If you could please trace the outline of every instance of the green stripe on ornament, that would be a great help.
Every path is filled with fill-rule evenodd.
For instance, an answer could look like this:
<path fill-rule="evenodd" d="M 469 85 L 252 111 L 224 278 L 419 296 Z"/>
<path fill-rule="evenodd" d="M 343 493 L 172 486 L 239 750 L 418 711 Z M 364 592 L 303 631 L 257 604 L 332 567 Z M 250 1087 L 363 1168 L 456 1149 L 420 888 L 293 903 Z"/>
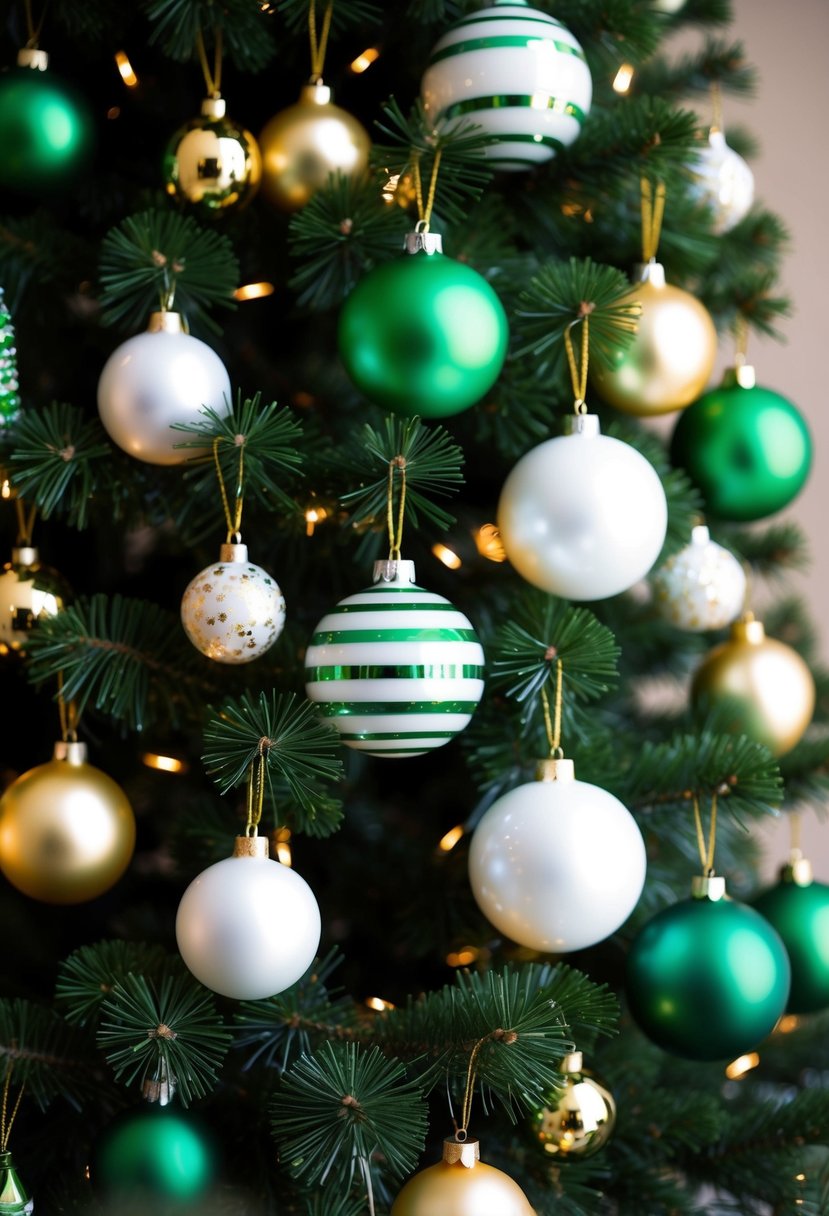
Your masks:
<path fill-rule="evenodd" d="M 340 604 L 329 610 L 329 615 L 337 613 L 342 614 L 368 612 L 394 612 L 411 610 L 459 612 L 451 603 L 445 602 L 432 603 L 419 600 L 400 603 L 368 604 L 364 603 L 348 604 Z"/>
<path fill-rule="evenodd" d="M 363 748 L 353 744 L 355 750 L 363 750 L 370 754 L 380 757 L 387 757 L 423 754 L 437 746 L 441 746 L 441 742 L 433 743 L 426 741 L 421 746 L 411 747 L 367 747 Z"/>
<path fill-rule="evenodd" d="M 453 731 L 442 732 L 427 730 L 415 732 L 358 732 L 354 733 L 340 732 L 340 738 L 345 741 L 375 741 L 416 739 L 420 740 L 439 739 L 449 739 L 454 738 L 457 732 Z"/>
<path fill-rule="evenodd" d="M 426 628 L 398 629 L 379 629 L 324 631 L 313 634 L 310 645 L 328 645 L 339 643 L 433 641 L 440 642 L 462 641 L 479 642 L 473 629 Z"/>
<path fill-rule="evenodd" d="M 532 95 L 494 95 L 485 97 L 469 98 L 451 105 L 441 112 L 441 117 L 449 119 L 487 109 L 532 108 L 542 111 L 554 109 L 558 112 L 574 117 L 580 125 L 584 123 L 586 114 L 579 106 L 572 102 L 561 103 L 559 99 L 549 97 L 545 106 L 539 106 Z M 531 134 L 520 134 L 499 133 L 499 138 L 504 142 L 528 142 L 550 144 L 561 148 L 560 141 L 546 135 L 539 138 Z"/>
<path fill-rule="evenodd" d="M 471 15 L 456 22 L 452 27 L 450 33 L 468 26 L 486 22 L 493 22 L 502 23 L 516 21 L 539 24 L 548 28 L 562 28 L 561 23 L 554 18 L 542 15 L 528 15 L 525 11 L 511 15 L 499 14 L 491 16 L 486 16 L 480 13 Z"/>
<path fill-rule="evenodd" d="M 385 678 L 408 679 L 484 679 L 485 670 L 483 666 L 469 664 L 461 665 L 393 665 L 389 666 L 375 665 L 331 665 L 306 668 L 305 676 L 306 682 L 314 682 L 353 679 L 376 679 Z"/>
<path fill-rule="evenodd" d="M 410 715 L 421 714 L 429 716 L 436 714 L 472 714 L 477 707 L 479 701 L 401 701 L 363 702 L 352 700 L 344 701 L 318 702 L 320 710 L 326 717 L 390 715 Z M 432 732 L 426 731 L 416 732 L 413 737 L 425 736 Z"/>
<path fill-rule="evenodd" d="M 443 60 L 465 53 L 481 50 L 515 48 L 526 48 L 534 42 L 542 42 L 547 45 L 552 45 L 559 53 L 571 55 L 585 62 L 585 55 L 581 48 L 559 40 L 550 38 L 536 39 L 526 35 L 489 35 L 454 43 L 435 52 L 430 61 L 429 67 Z"/>

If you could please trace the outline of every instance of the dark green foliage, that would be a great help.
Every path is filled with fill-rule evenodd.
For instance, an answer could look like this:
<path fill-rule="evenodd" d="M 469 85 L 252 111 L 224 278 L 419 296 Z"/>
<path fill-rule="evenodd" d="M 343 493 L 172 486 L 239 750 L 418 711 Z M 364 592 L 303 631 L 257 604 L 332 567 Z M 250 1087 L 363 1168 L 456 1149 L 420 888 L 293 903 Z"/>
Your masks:
<path fill-rule="evenodd" d="M 82 946 L 61 963 L 56 986 L 56 1001 L 65 1011 L 66 1021 L 83 1025 L 89 1022 L 97 1022 L 102 1005 L 108 998 L 115 984 L 124 981 L 130 973 L 139 973 L 157 980 L 167 975 L 179 973 L 183 970 L 180 960 L 166 953 L 160 946 L 143 943 L 113 940 L 97 942 L 94 946 Z"/>
<path fill-rule="evenodd" d="M 41 1110 L 60 1097 L 78 1110 L 95 1098 L 105 1081 L 100 1064 L 94 1050 L 94 1040 L 86 1030 L 71 1026 L 50 1009 L 25 1000 L 0 1000 L 0 1062 L 4 1077 L 10 1067 L 15 1090 L 23 1084 L 29 1097 Z"/>
<path fill-rule="evenodd" d="M 337 0 L 332 4 L 331 25 L 332 34 L 337 34 L 355 27 L 363 27 L 376 24 L 381 14 L 380 6 L 367 0 Z M 292 32 L 300 32 L 307 28 L 309 7 L 308 0 L 277 0 L 276 7 L 278 14 L 284 18 L 285 24 Z M 317 0 L 317 22 L 321 22 L 327 6 L 327 0 Z"/>
<path fill-rule="evenodd" d="M 152 29 L 151 39 L 160 44 L 165 54 L 176 60 L 187 61 L 196 58 L 196 42 L 199 31 L 203 34 L 211 55 L 216 31 L 221 30 L 225 53 L 236 66 L 248 72 L 259 72 L 274 55 L 277 45 L 277 29 L 259 0 L 223 0 L 220 4 L 213 0 L 143 0 L 143 6 Z"/>

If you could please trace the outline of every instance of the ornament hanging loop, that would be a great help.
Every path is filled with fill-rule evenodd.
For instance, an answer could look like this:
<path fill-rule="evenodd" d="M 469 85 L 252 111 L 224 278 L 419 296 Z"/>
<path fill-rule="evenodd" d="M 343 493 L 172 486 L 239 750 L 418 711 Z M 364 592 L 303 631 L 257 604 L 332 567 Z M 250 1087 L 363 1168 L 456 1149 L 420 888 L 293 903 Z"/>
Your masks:
<path fill-rule="evenodd" d="M 0 1152 L 7 1152 L 12 1128 L 17 1115 L 25 1087 L 24 1083 L 19 1090 L 10 1116 L 8 1114 L 8 1110 L 13 1063 L 9 1057 L 6 1070 L 2 1094 L 2 1102 L 0 1106 Z"/>
<path fill-rule="evenodd" d="M 33 531 L 37 515 L 37 507 L 33 505 L 26 510 L 25 505 L 20 497 L 16 497 L 14 501 L 17 520 L 17 545 L 21 547 L 31 547 Z"/>
<path fill-rule="evenodd" d="M 714 864 L 716 841 L 718 794 L 715 790 L 711 796 L 711 809 L 708 840 L 706 844 L 698 796 L 694 792 L 693 801 L 694 818 L 699 852 L 702 869 L 705 877 L 713 877 L 715 873 Z"/>
<path fill-rule="evenodd" d="M 713 132 L 721 132 L 723 129 L 723 115 L 722 94 L 721 83 L 717 80 L 712 80 L 710 92 L 712 117 L 710 131 Z"/>
<path fill-rule="evenodd" d="M 587 414 L 586 396 L 589 358 L 589 315 L 594 305 L 583 302 L 580 308 L 580 315 L 568 325 L 564 332 L 564 341 L 574 398 L 574 414 L 579 415 Z M 577 358 L 571 334 L 572 327 L 582 325 L 580 352 Z"/>
<path fill-rule="evenodd" d="M 556 681 L 554 705 L 552 712 L 546 688 L 542 685 L 541 694 L 546 732 L 549 748 L 549 754 L 552 759 L 564 759 L 564 752 L 561 746 L 561 733 L 563 698 L 563 665 L 560 657 L 556 662 Z"/>
<path fill-rule="evenodd" d="M 311 66 L 311 72 L 310 83 L 316 85 L 322 83 L 324 66 L 331 25 L 334 4 L 334 0 L 329 0 L 323 15 L 321 31 L 317 27 L 316 0 L 310 0 L 308 18 Z"/>
<path fill-rule="evenodd" d="M 246 802 L 246 819 L 245 836 L 254 837 L 258 835 L 258 828 L 262 818 L 267 770 L 267 757 L 272 741 L 266 737 L 262 737 L 259 742 L 257 755 L 251 763 L 249 767 Z"/>
<path fill-rule="evenodd" d="M 387 525 L 389 541 L 389 562 L 401 560 L 401 547 L 405 513 L 406 491 L 406 458 L 402 455 L 397 455 L 389 461 L 387 496 Z M 398 507 L 396 525 L 394 515 L 394 498 L 395 472 L 399 472 L 400 480 L 400 497 Z"/>
<path fill-rule="evenodd" d="M 468 1130 L 474 1093 L 477 1059 L 481 1049 L 490 1036 L 484 1036 L 473 1047 L 469 1058 L 460 1125 L 456 1125 L 455 1129 L 454 1138 L 457 1143 L 464 1143 L 468 1137 Z"/>
<path fill-rule="evenodd" d="M 428 233 L 435 200 L 438 176 L 442 154 L 442 150 L 439 146 L 435 152 L 426 201 L 424 202 L 420 162 L 421 154 L 419 150 L 414 151 L 412 163 L 412 173 L 414 181 L 417 209 L 419 218 L 415 227 L 416 232 Z"/>
<path fill-rule="evenodd" d="M 39 21 L 35 24 L 33 17 L 32 6 L 31 0 L 25 0 L 24 7 L 27 32 L 27 36 L 26 49 L 37 49 L 48 6 L 48 0 L 44 4 Z"/>
<path fill-rule="evenodd" d="M 642 253 L 642 262 L 647 264 L 655 261 L 659 243 L 664 213 L 666 190 L 663 182 L 657 183 L 656 189 L 649 178 L 643 176 L 640 181 L 641 193 Z"/>
<path fill-rule="evenodd" d="M 748 319 L 743 311 L 738 311 L 734 323 L 735 351 L 735 364 L 738 368 L 744 366 L 747 361 L 747 352 L 749 337 L 749 328 Z"/>
<path fill-rule="evenodd" d="M 210 98 L 217 100 L 221 97 L 222 58 L 223 52 L 223 37 L 221 28 L 217 26 L 214 30 L 214 62 L 212 72 L 209 64 L 205 42 L 201 29 L 199 28 L 196 35 L 196 47 L 207 93 Z"/>
<path fill-rule="evenodd" d="M 237 441 L 239 452 L 239 461 L 233 511 L 231 509 L 219 458 L 219 445 L 222 441 L 223 436 L 217 436 L 213 441 L 213 455 L 227 528 L 226 544 L 241 544 L 241 526 L 244 497 L 244 437 Z"/>
<path fill-rule="evenodd" d="M 58 688 L 57 699 L 62 742 L 67 743 L 78 743 L 78 725 L 80 716 L 75 701 L 66 702 L 63 694 L 64 684 L 63 672 L 59 670 L 57 678 Z"/>

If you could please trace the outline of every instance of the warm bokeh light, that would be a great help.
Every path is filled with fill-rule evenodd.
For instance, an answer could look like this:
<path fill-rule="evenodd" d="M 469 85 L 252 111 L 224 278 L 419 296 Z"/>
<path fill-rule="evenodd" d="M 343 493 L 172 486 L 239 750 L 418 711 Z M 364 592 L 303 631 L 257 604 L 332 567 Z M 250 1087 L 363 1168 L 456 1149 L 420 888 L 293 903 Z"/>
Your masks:
<path fill-rule="evenodd" d="M 728 1078 L 732 1080 L 738 1079 L 759 1065 L 760 1059 L 758 1052 L 752 1052 L 740 1056 L 730 1063 L 726 1068 L 725 1073 Z"/>
<path fill-rule="evenodd" d="M 370 1009 L 377 1012 L 383 1012 L 395 1009 L 395 1005 L 393 1003 L 376 996 L 370 996 L 365 999 L 365 1005 Z"/>
<path fill-rule="evenodd" d="M 790 1033 L 797 1029 L 800 1023 L 799 1017 L 795 1015 L 789 1014 L 780 1018 L 775 1029 L 780 1033 L 785 1034 Z"/>
<path fill-rule="evenodd" d="M 613 82 L 613 90 L 620 94 L 624 94 L 628 92 L 632 83 L 634 75 L 634 67 L 630 64 L 624 63 L 619 68 Z"/>
<path fill-rule="evenodd" d="M 500 563 L 506 560 L 506 553 L 497 526 L 491 523 L 483 525 L 472 534 L 478 553 L 483 557 L 494 562 Z"/>
<path fill-rule="evenodd" d="M 272 295 L 276 289 L 272 283 L 263 281 L 252 283 L 242 285 L 234 291 L 234 298 L 239 301 L 245 301 L 262 298 Z"/>
<path fill-rule="evenodd" d="M 125 51 L 119 50 L 115 55 L 115 60 L 120 74 L 124 82 L 129 88 L 135 88 L 138 84 L 138 78 L 133 69 L 128 56 Z"/>
<path fill-rule="evenodd" d="M 446 546 L 438 543 L 432 546 L 432 552 L 434 556 L 450 569 L 454 570 L 460 568 L 462 564 L 461 558 L 452 550 Z"/>
<path fill-rule="evenodd" d="M 290 843 L 291 837 L 291 830 L 285 826 L 276 830 L 272 837 L 273 841 L 276 860 L 290 869 L 292 865 L 292 852 Z"/>
<path fill-rule="evenodd" d="M 318 505 L 307 508 L 305 512 L 306 528 L 306 535 L 309 537 L 313 536 L 316 525 L 326 519 L 329 513 L 325 508 Z"/>
<path fill-rule="evenodd" d="M 4 478 L 2 482 L 2 488 L 0 488 L 0 495 L 4 499 L 10 499 L 12 496 L 12 490 L 10 482 L 8 478 Z"/>
<path fill-rule="evenodd" d="M 452 850 L 462 837 L 464 833 L 463 825 L 457 825 L 445 833 L 441 839 L 438 846 L 441 851 L 448 852 Z"/>
<path fill-rule="evenodd" d="M 464 946 L 457 951 L 449 952 L 446 957 L 446 963 L 452 967 L 461 967 L 469 965 L 477 960 L 480 956 L 480 952 L 477 948 L 469 946 Z"/>
<path fill-rule="evenodd" d="M 350 65 L 351 71 L 356 74 L 362 73 L 378 59 L 380 52 L 378 48 L 374 47 L 369 47 L 354 59 Z"/>
<path fill-rule="evenodd" d="M 142 761 L 147 767 L 166 772 L 175 773 L 182 773 L 187 770 L 187 766 L 185 762 L 175 757 L 153 753 L 145 753 L 142 757 Z"/>

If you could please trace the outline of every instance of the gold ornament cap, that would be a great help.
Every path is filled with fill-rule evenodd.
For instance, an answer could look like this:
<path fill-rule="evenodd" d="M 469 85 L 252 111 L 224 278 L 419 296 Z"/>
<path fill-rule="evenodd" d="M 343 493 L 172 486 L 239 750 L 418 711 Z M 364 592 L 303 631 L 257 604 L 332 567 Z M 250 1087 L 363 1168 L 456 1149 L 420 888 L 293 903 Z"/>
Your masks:
<path fill-rule="evenodd" d="M 17 60 L 17 66 L 43 72 L 48 69 L 49 56 L 47 52 L 37 48 L 23 48 L 18 51 Z"/>
<path fill-rule="evenodd" d="M 53 760 L 64 762 L 76 767 L 87 763 L 88 752 L 86 742 L 60 740 L 54 744 Z"/>
<path fill-rule="evenodd" d="M 146 332 L 153 333 L 166 333 L 179 334 L 184 332 L 183 319 L 181 313 L 166 310 L 153 312 L 150 316 Z"/>
<path fill-rule="evenodd" d="M 725 877 L 712 874 L 706 875 L 697 875 L 692 878 L 691 889 L 691 894 L 694 899 L 707 899 L 712 902 L 718 902 L 726 896 L 726 888 Z"/>
<path fill-rule="evenodd" d="M 655 289 L 664 288 L 666 284 L 664 265 L 654 260 L 647 263 L 641 263 L 634 266 L 633 282 L 637 284 L 646 282 Z"/>
<path fill-rule="evenodd" d="M 732 624 L 730 633 L 731 641 L 736 642 L 743 642 L 753 645 L 759 645 L 763 643 L 766 637 L 763 622 L 755 619 L 752 613 L 745 613 L 741 618 Z"/>
<path fill-rule="evenodd" d="M 13 547 L 11 559 L 13 565 L 25 567 L 31 567 L 37 565 L 39 561 L 39 552 L 36 547 L 29 545 Z"/>
<path fill-rule="evenodd" d="M 569 782 L 575 780 L 574 761 L 564 758 L 545 758 L 536 762 L 535 780 L 543 783 L 560 782 Z"/>
<path fill-rule="evenodd" d="M 802 855 L 799 849 L 795 849 L 791 852 L 789 860 L 781 869 L 779 875 L 781 882 L 791 883 L 800 887 L 806 887 L 814 883 L 814 873 L 811 861 Z"/>
<path fill-rule="evenodd" d="M 303 87 L 300 93 L 299 104 L 311 104 L 321 106 L 332 104 L 332 90 L 320 79 L 311 82 Z"/>
<path fill-rule="evenodd" d="M 373 583 L 383 582 L 406 583 L 415 583 L 415 570 L 414 561 L 398 559 L 396 560 L 379 560 L 374 563 L 372 579 Z"/>
<path fill-rule="evenodd" d="M 225 117 L 226 113 L 226 100 L 218 96 L 206 98 L 202 101 L 200 111 L 202 117 L 206 117 L 215 120 L 219 120 Z"/>
<path fill-rule="evenodd" d="M 480 1159 L 480 1141 L 476 1138 L 468 1139 L 462 1142 L 457 1140 L 453 1137 L 446 1137 L 443 1142 L 443 1161 L 448 1164 L 460 1163 L 467 1168 L 473 1168 Z"/>
<path fill-rule="evenodd" d="M 442 234 L 416 230 L 405 234 L 404 249 L 406 253 L 411 255 L 422 251 L 428 255 L 443 253 L 442 240 Z"/>
<path fill-rule="evenodd" d="M 722 386 L 727 388 L 738 387 L 749 389 L 756 387 L 756 375 L 754 366 L 744 363 L 725 369 L 723 375 Z"/>
<path fill-rule="evenodd" d="M 564 420 L 563 431 L 565 435 L 577 435 L 588 438 L 592 438 L 601 434 L 600 421 L 597 415 L 587 413 L 568 415 Z"/>
<path fill-rule="evenodd" d="M 220 547 L 220 557 L 218 561 L 228 563 L 236 563 L 248 561 L 248 548 L 246 544 L 239 542 L 235 543 L 223 543 Z"/>
<path fill-rule="evenodd" d="M 259 859 L 269 859 L 269 848 L 267 836 L 237 836 L 234 842 L 233 857 L 247 857 Z"/>

